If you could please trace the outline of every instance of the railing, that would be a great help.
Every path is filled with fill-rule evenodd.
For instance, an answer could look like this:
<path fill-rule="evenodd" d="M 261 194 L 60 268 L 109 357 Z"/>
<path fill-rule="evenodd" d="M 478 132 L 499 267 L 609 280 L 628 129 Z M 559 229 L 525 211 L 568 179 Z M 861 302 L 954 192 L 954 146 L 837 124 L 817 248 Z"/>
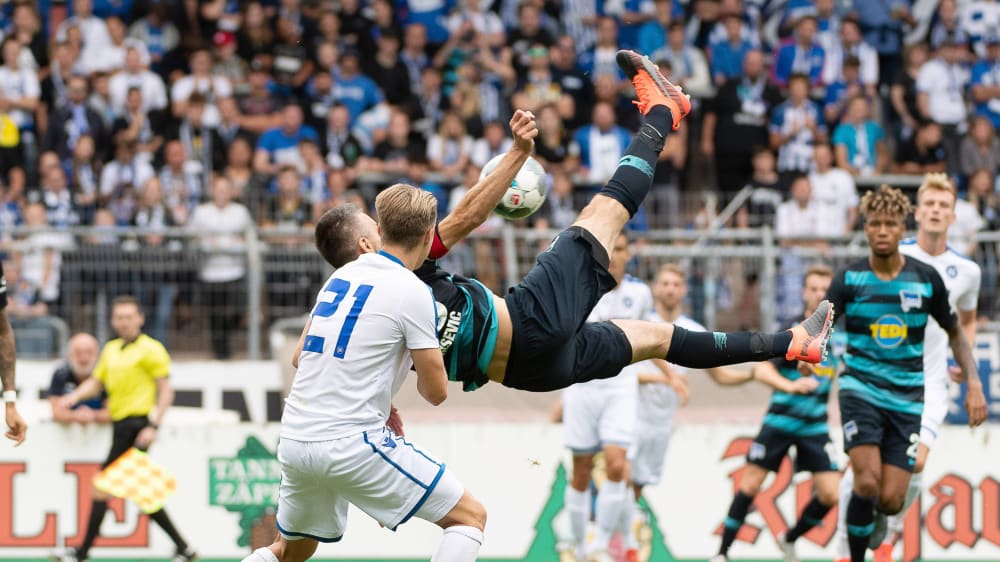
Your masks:
<path fill-rule="evenodd" d="M 229 345 L 233 354 L 255 359 L 274 353 L 275 330 L 296 332 L 330 269 L 313 248 L 311 231 L 249 230 L 229 249 L 209 247 L 201 235 L 186 230 L 90 229 L 36 230 L 21 228 L 8 232 L 1 243 L 11 299 L 23 298 L 25 280 L 41 279 L 45 273 L 38 270 L 47 252 L 54 257 L 55 295 L 43 292 L 55 321 L 41 320 L 56 335 L 54 354 L 61 354 L 67 333 L 88 330 L 104 341 L 110 337 L 109 305 L 117 295 L 134 294 L 142 301 L 146 314 L 146 331 L 167 342 L 172 353 L 204 355 Z M 739 230 L 718 228 L 699 230 L 653 230 L 634 241 L 634 259 L 629 272 L 643 279 L 650 279 L 662 262 L 678 262 L 688 273 L 688 311 L 710 329 L 775 328 L 800 313 L 801 277 L 808 264 L 821 261 L 835 268 L 869 253 L 862 233 L 839 239 L 826 239 L 823 247 L 782 244 L 770 228 Z M 520 281 L 556 232 L 519 228 L 505 222 L 498 230 L 477 233 L 451 250 L 441 265 L 447 269 L 477 277 L 499 294 Z M 983 294 L 990 306 L 980 314 L 992 317 L 997 286 L 995 252 L 976 257 L 984 269 Z M 229 257 L 228 266 L 238 270 L 235 279 L 225 289 L 206 280 L 206 270 L 220 266 L 219 256 Z M 999 232 L 982 232 L 978 238 L 981 251 L 995 249 L 1000 237 Z"/>

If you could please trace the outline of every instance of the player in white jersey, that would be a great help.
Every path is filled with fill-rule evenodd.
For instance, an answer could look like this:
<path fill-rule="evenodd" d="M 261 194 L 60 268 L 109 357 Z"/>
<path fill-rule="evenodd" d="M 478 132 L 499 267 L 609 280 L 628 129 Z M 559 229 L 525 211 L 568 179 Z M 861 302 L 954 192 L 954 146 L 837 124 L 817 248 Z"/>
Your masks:
<path fill-rule="evenodd" d="M 563 392 L 563 419 L 565 430 L 565 444 L 573 453 L 573 472 L 570 485 L 566 488 L 565 499 L 571 525 L 571 531 L 578 559 L 584 552 L 587 524 L 590 519 L 591 495 L 590 486 L 594 455 L 600 451 L 604 453 L 606 480 L 598 492 L 596 504 L 596 527 L 588 558 L 592 560 L 609 560 L 608 545 L 611 537 L 621 524 L 623 509 L 631 504 L 628 497 L 627 466 L 627 452 L 634 440 L 638 391 L 635 365 L 629 365 L 616 377 L 589 381 L 570 386 Z M 643 319 L 652 308 L 652 294 L 645 283 L 625 274 L 626 265 L 631 258 L 627 236 L 622 232 L 614 244 L 609 271 L 617 283 L 616 287 L 601 297 L 588 317 L 587 322 L 599 322 L 614 319 Z"/>
<path fill-rule="evenodd" d="M 471 497 L 444 464 L 386 428 L 392 395 L 399 389 L 412 364 L 417 374 L 417 390 L 429 402 L 437 406 L 447 397 L 447 377 L 436 333 L 436 308 L 427 287 L 411 272 L 425 260 L 433 237 L 437 203 L 429 192 L 399 184 L 380 193 L 375 204 L 383 221 L 378 226 L 370 219 L 361 223 L 364 237 L 383 248 L 377 253 L 367 253 L 334 272 L 320 293 L 296 353 L 297 372 L 283 412 L 278 455 L 283 470 L 278 496 L 277 526 L 280 534 L 272 546 L 256 550 L 244 562 L 305 561 L 314 554 L 319 542 L 338 542 L 344 534 L 349 503 L 354 505 L 391 530 L 415 516 L 433 522 L 446 529 L 432 562 L 474 561 L 484 536 L 485 509 Z M 317 246 L 328 233 L 322 218 L 317 226 Z"/>
<path fill-rule="evenodd" d="M 949 303 L 958 316 L 959 323 L 968 341 L 974 345 L 976 333 L 978 295 L 981 283 L 981 269 L 974 261 L 957 253 L 947 245 L 948 227 L 955 222 L 956 189 L 945 174 L 927 174 L 917 193 L 916 221 L 918 225 L 917 237 L 900 242 L 900 252 L 934 267 L 947 287 Z M 924 343 L 924 403 L 917 456 L 902 510 L 888 519 L 888 531 L 883 542 L 875 550 L 875 562 L 891 562 L 895 539 L 902 530 L 902 523 L 906 512 L 921 490 L 921 474 L 948 410 L 948 335 L 933 318 L 928 317 Z M 838 529 L 838 561 L 847 559 L 846 524 L 842 516 Z M 848 470 L 841 484 L 841 505 L 845 505 L 853 485 L 853 472 Z M 969 388 L 971 393 L 979 377 L 969 376 Z"/>

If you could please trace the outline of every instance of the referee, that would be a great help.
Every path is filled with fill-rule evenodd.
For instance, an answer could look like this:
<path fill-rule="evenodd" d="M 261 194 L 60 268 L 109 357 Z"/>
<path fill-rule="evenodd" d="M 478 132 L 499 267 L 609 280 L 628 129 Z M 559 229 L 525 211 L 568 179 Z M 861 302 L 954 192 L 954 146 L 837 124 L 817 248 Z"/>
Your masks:
<path fill-rule="evenodd" d="M 16 406 L 15 371 L 15 341 L 13 331 L 6 313 L 7 300 L 6 283 L 3 272 L 2 264 L 0 264 L 0 383 L 2 383 L 2 400 L 5 404 L 5 422 L 8 428 L 6 437 L 16 442 L 16 446 L 21 444 L 26 436 L 27 426 L 23 419 L 18 412 Z"/>
<path fill-rule="evenodd" d="M 112 327 L 119 337 L 108 342 L 104 347 L 91 377 L 62 399 L 62 407 L 71 408 L 80 402 L 100 394 L 103 388 L 107 393 L 107 406 L 113 425 L 113 439 L 111 449 L 102 467 L 106 467 L 134 446 L 145 451 L 157 437 L 157 430 L 174 398 L 174 393 L 169 381 L 170 357 L 161 343 L 142 332 L 144 317 L 137 299 L 130 296 L 122 296 L 114 299 L 111 316 Z M 74 552 L 69 552 L 63 562 L 86 561 L 108 507 L 108 495 L 96 489 L 85 537 L 79 548 Z M 176 546 L 175 562 L 182 562 L 196 559 L 196 555 L 180 535 L 164 510 L 160 510 L 149 515 L 169 536 Z M 155 404 L 156 416 L 149 415 Z"/>

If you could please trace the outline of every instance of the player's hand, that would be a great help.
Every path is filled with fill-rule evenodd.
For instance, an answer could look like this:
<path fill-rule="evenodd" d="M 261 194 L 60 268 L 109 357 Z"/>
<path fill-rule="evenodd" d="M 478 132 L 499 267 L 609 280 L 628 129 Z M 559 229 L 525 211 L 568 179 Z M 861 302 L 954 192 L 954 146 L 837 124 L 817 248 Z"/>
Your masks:
<path fill-rule="evenodd" d="M 538 134 L 538 130 L 533 112 L 517 109 L 510 121 L 510 126 L 514 139 L 514 145 L 519 149 L 526 153 L 531 154 L 534 148 L 534 139 Z"/>
<path fill-rule="evenodd" d="M 405 435 L 404 432 L 402 419 L 396 407 L 392 405 L 386 424 L 396 435 L 401 437 Z"/>
<path fill-rule="evenodd" d="M 26 437 L 27 427 L 26 423 L 17 410 L 15 403 L 10 402 L 6 404 L 6 413 L 5 420 L 8 430 L 5 435 L 9 439 L 15 442 L 15 447 L 21 445 L 24 441 Z"/>
<path fill-rule="evenodd" d="M 988 413 L 986 402 L 981 383 L 980 384 L 967 385 L 966 393 L 965 406 L 968 417 L 970 427 L 975 427 L 980 425 L 986 420 Z"/>
<path fill-rule="evenodd" d="M 806 377 L 803 377 L 791 382 L 788 392 L 792 394 L 807 394 L 812 392 L 818 388 L 819 384 L 815 377 L 810 376 Z"/>
<path fill-rule="evenodd" d="M 960 367 L 951 364 L 948 368 L 948 372 L 950 377 L 953 382 L 960 384 L 966 382 L 966 377 L 963 373 Z"/>
<path fill-rule="evenodd" d="M 147 426 L 141 430 L 135 441 L 135 446 L 142 450 L 147 449 L 155 440 L 157 436 L 157 430 L 151 426 Z"/>
<path fill-rule="evenodd" d="M 690 397 L 690 392 L 687 377 L 680 374 L 674 373 L 671 379 L 670 385 L 677 394 L 682 406 L 686 406 L 688 404 Z"/>

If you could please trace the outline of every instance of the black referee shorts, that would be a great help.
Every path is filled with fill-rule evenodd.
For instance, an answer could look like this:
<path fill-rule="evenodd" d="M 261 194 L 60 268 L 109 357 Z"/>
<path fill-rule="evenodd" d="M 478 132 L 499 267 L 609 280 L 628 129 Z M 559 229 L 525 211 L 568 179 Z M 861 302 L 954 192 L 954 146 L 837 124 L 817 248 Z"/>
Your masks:
<path fill-rule="evenodd" d="M 113 436 L 112 445 L 107 458 L 102 465 L 102 469 L 108 466 L 134 446 L 137 438 L 140 432 L 150 424 L 147 416 L 135 416 L 112 422 Z"/>
<path fill-rule="evenodd" d="M 570 227 L 559 234 L 548 249 L 538 256 L 536 264 L 521 283 L 510 289 L 505 298 L 512 324 L 512 345 L 503 384 L 516 389 L 541 392 L 564 388 L 576 382 L 615 376 L 631 361 L 632 349 L 623 331 L 609 322 L 584 324 L 601 297 L 617 285 L 608 270 L 610 259 L 605 249 L 591 233 L 579 227 Z"/>

